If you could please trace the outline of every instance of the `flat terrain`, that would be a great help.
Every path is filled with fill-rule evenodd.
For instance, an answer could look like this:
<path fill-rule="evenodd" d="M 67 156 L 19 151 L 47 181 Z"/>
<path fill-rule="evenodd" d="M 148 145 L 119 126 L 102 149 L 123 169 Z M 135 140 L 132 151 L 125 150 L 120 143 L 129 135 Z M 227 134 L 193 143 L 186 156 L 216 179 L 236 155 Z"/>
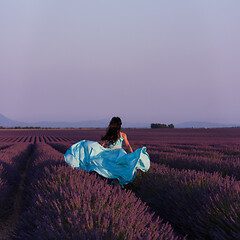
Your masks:
<path fill-rule="evenodd" d="M 101 239 L 136 239 L 139 233 L 139 238 L 160 239 L 180 239 L 185 237 L 189 239 L 239 239 L 240 233 L 240 128 L 220 128 L 218 129 L 122 129 L 128 136 L 129 141 L 134 150 L 141 147 L 146 146 L 151 162 L 151 167 L 147 173 L 138 172 L 133 182 L 125 186 L 125 190 L 111 185 L 108 181 L 94 173 L 88 173 L 81 170 L 72 169 L 64 162 L 63 155 L 72 144 L 84 139 L 100 142 L 101 136 L 105 133 L 105 129 L 26 130 L 0 129 L 0 239 L 14 239 L 18 237 L 22 239 L 55 239 L 77 239 L 91 236 L 92 240 L 97 236 Z M 132 206 L 132 211 L 128 212 L 120 208 L 121 206 Z M 130 229 L 117 227 L 126 222 Z M 141 207 L 135 210 L 136 200 Z M 108 198 L 105 192 L 109 192 Z"/>

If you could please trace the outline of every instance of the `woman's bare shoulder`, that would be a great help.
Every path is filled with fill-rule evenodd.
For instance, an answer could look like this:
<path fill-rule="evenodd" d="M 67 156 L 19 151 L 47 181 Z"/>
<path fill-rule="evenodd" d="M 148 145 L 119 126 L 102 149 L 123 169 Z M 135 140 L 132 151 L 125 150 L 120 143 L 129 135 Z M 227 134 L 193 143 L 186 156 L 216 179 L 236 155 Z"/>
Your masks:
<path fill-rule="evenodd" d="M 125 133 L 121 132 L 121 136 L 124 138 L 128 137 L 127 136 Z"/>

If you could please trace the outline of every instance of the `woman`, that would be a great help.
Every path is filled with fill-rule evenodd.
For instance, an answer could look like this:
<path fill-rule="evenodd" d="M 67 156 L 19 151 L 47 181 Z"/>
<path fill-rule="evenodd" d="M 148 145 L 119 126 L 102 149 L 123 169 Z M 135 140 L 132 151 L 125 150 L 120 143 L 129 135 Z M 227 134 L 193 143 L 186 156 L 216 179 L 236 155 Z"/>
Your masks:
<path fill-rule="evenodd" d="M 137 168 L 145 172 L 149 169 L 150 165 L 150 161 L 148 153 L 146 151 L 146 147 L 138 148 L 137 150 L 133 151 L 128 141 L 127 136 L 125 133 L 120 132 L 122 123 L 120 117 L 113 117 L 110 122 L 105 135 L 101 138 L 103 142 L 100 144 L 94 141 L 89 141 L 83 140 L 76 143 L 69 148 L 64 155 L 66 163 L 76 169 L 80 168 L 87 171 L 94 171 L 104 177 L 114 179 L 118 179 L 120 185 L 124 185 L 132 182 L 136 175 Z M 124 141 L 130 153 L 129 154 L 121 147 Z M 108 145 L 108 148 L 103 146 Z"/>
<path fill-rule="evenodd" d="M 133 152 L 133 151 L 128 141 L 127 136 L 125 133 L 120 132 L 122 123 L 120 118 L 118 117 L 113 117 L 109 124 L 106 134 L 100 139 L 103 140 L 102 146 L 105 146 L 106 143 L 109 143 L 109 147 L 112 149 L 118 149 L 122 147 L 122 142 L 124 141 L 129 151 L 129 152 Z"/>

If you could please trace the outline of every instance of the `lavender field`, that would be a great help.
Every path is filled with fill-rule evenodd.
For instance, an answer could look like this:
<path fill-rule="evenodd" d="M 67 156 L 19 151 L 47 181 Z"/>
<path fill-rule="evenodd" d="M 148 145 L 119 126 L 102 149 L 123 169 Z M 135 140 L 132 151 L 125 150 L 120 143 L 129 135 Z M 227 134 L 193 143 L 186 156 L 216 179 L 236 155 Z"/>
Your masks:
<path fill-rule="evenodd" d="M 165 240 L 196 239 L 214 239 L 218 240 L 233 239 L 240 239 L 240 128 L 226 128 L 224 129 L 124 129 L 134 150 L 142 146 L 146 146 L 151 159 L 151 167 L 147 173 L 138 172 L 137 177 L 123 189 L 118 186 L 111 185 L 109 181 L 95 173 L 91 173 L 73 169 L 64 162 L 63 155 L 72 144 L 83 139 L 99 141 L 106 129 L 54 130 L 0 130 L 0 239 L 127 239 L 161 239 Z"/>

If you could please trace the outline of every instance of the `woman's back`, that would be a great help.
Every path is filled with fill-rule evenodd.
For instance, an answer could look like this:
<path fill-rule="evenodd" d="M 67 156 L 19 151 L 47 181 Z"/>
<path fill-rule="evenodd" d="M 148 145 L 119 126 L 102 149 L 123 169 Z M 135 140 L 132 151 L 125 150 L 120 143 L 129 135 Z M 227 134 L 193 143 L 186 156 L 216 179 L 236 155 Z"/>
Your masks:
<path fill-rule="evenodd" d="M 124 138 L 123 139 L 122 134 L 120 131 L 120 137 L 117 141 L 113 143 L 109 143 L 109 148 L 122 148 L 122 146 Z"/>

